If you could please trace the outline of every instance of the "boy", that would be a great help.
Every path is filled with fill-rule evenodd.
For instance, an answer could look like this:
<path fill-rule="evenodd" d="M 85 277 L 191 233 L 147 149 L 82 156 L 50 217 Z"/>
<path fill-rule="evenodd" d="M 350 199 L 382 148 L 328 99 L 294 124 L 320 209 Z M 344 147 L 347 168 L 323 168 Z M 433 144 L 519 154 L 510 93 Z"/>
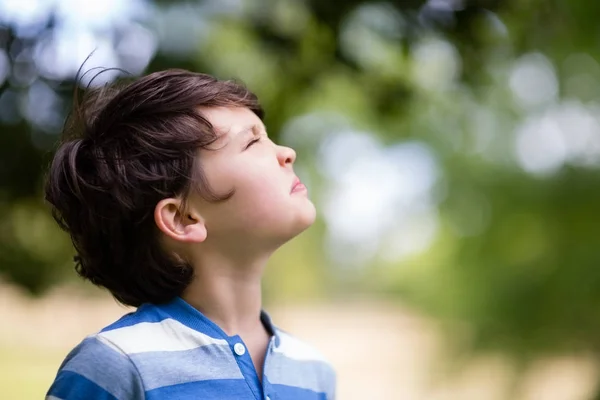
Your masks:
<path fill-rule="evenodd" d="M 334 400 L 335 373 L 317 352 L 274 326 L 261 307 L 261 276 L 269 256 L 280 246 L 309 227 L 315 219 L 315 209 L 293 169 L 296 153 L 290 148 L 276 145 L 269 139 L 262 121 L 263 112 L 255 95 L 236 83 L 182 70 L 169 70 L 148 75 L 120 89 L 108 86 L 89 95 L 77 105 L 65 131 L 66 136 L 53 159 L 46 185 L 46 198 L 59 225 L 70 234 L 76 251 L 76 271 L 83 277 L 109 290 L 119 302 L 138 308 L 96 334 L 87 337 L 64 359 L 46 399 L 113 399 Z"/>

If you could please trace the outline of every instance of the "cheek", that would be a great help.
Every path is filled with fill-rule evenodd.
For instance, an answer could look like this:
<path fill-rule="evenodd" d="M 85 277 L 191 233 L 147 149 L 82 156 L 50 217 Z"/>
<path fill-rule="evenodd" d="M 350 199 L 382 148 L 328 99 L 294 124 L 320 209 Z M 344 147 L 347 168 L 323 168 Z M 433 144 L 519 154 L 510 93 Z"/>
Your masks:
<path fill-rule="evenodd" d="M 241 215 L 256 222 L 268 221 L 280 214 L 290 207 L 290 195 L 286 189 L 286 185 L 280 175 L 273 174 L 269 175 L 265 174 L 246 174 L 235 186 L 235 193 L 233 197 L 236 209 L 236 214 Z"/>
<path fill-rule="evenodd" d="M 235 189 L 235 194 L 227 203 L 226 214 L 236 220 L 251 220 L 258 224 L 261 219 L 271 220 L 274 214 L 281 214 L 285 209 L 290 207 L 291 176 L 288 180 L 274 157 L 257 157 L 246 162 L 234 162 L 222 163 L 213 165 L 209 181 L 214 191 L 218 193 L 226 193 Z"/>
<path fill-rule="evenodd" d="M 273 207 L 285 201 L 288 196 L 285 190 L 285 186 L 282 182 L 281 177 L 264 175 L 252 175 L 246 177 L 235 186 L 236 192 L 236 196 L 238 200 L 259 209 Z"/>
<path fill-rule="evenodd" d="M 223 169 L 223 181 L 229 181 L 229 189 L 233 188 L 245 197 L 249 201 L 258 201 L 271 198 L 273 196 L 280 196 L 285 193 L 285 182 L 283 172 L 278 165 L 275 157 L 257 157 L 242 163 L 243 162 L 228 165 L 227 169 Z"/>

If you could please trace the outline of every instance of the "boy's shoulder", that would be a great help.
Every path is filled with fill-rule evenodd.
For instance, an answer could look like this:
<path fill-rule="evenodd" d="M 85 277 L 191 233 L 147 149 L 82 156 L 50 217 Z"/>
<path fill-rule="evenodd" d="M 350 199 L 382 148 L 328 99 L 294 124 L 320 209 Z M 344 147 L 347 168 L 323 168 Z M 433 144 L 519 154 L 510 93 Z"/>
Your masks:
<path fill-rule="evenodd" d="M 56 377 L 47 393 L 48 398 L 68 399 L 81 398 L 106 398 L 129 399 L 143 399 L 144 390 L 141 378 L 138 371 L 130 358 L 120 349 L 96 334 L 85 337 L 76 347 L 73 347 L 60 366 Z"/>
<path fill-rule="evenodd" d="M 122 360 L 128 360 L 129 347 L 136 341 L 143 340 L 144 335 L 140 335 L 147 330 L 143 328 L 151 323 L 163 321 L 164 317 L 155 309 L 143 306 L 136 310 L 127 313 L 118 319 L 98 331 L 87 336 L 71 350 L 61 365 L 61 370 L 76 358 L 88 361 L 92 359 L 102 359 L 106 354 L 110 354 L 114 357 L 120 356 Z"/>
<path fill-rule="evenodd" d="M 325 355 L 313 345 L 287 331 L 277 327 L 275 327 L 278 344 L 277 342 L 274 351 L 294 360 L 305 361 L 311 361 L 323 363 L 330 366 L 331 364 Z"/>
<path fill-rule="evenodd" d="M 167 363 L 169 367 L 178 365 L 173 360 L 160 355 L 168 354 L 180 354 L 182 350 L 186 350 L 207 344 L 226 342 L 195 331 L 174 319 L 161 307 L 148 304 L 128 313 L 99 331 L 86 337 L 70 351 L 60 366 L 57 376 L 47 395 L 62 399 L 79 398 L 77 394 L 89 394 L 88 398 L 105 398 L 134 399 L 143 398 L 144 391 L 156 387 L 164 386 L 165 376 L 162 372 Z"/>
<path fill-rule="evenodd" d="M 273 349 L 274 356 L 279 357 L 278 364 L 285 367 L 288 373 L 295 371 L 299 376 L 318 375 L 320 382 L 335 381 L 336 377 L 335 369 L 329 359 L 319 350 L 313 345 L 286 331 L 276 327 L 276 344 Z"/>
<path fill-rule="evenodd" d="M 280 389 L 285 393 L 285 387 L 296 387 L 308 389 L 318 393 L 326 393 L 326 399 L 335 399 L 336 379 L 336 372 L 332 364 L 316 347 L 286 331 L 276 328 L 275 345 L 272 350 L 271 369 L 268 364 L 266 374 L 271 383 L 280 385 Z M 290 391 L 288 398 L 295 398 Z"/>
<path fill-rule="evenodd" d="M 128 355 L 133 354 L 171 351 L 188 350 L 207 345 L 227 345 L 227 341 L 208 329 L 199 328 L 187 322 L 178 311 L 174 312 L 172 305 L 162 305 L 144 304 L 136 310 L 125 315 L 113 323 L 107 326 L 94 335 L 97 339 L 117 348 L 121 352 Z"/>
<path fill-rule="evenodd" d="M 118 340 L 119 338 L 128 339 L 131 335 L 125 334 L 115 335 L 116 332 L 130 331 L 139 330 L 145 323 L 154 322 L 158 322 L 162 319 L 158 313 L 145 307 L 141 307 L 136 310 L 126 313 L 118 319 L 98 331 L 86 336 L 83 340 L 72 349 L 64 361 L 63 366 L 69 363 L 70 359 L 75 357 L 92 358 L 109 353 L 120 353 L 122 356 L 127 354 L 124 348 L 124 340 Z"/>

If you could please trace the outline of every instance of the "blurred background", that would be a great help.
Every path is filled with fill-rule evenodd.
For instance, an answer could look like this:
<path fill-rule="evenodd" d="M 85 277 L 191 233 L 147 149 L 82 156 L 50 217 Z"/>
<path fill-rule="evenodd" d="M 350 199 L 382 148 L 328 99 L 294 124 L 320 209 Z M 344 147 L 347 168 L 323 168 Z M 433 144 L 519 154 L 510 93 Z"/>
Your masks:
<path fill-rule="evenodd" d="M 108 294 L 80 281 L 73 270 L 73 250 L 67 237 L 58 230 L 42 200 L 41 183 L 71 101 L 76 70 L 93 51 L 85 67 L 120 67 L 135 75 L 176 66 L 243 81 L 262 100 L 271 137 L 298 150 L 297 168 L 320 212 L 317 224 L 274 256 L 265 279 L 265 305 L 280 325 L 319 347 L 338 370 L 339 399 L 440 400 L 600 400 L 600 238 L 597 221 L 600 201 L 600 2 L 589 0 L 399 0 L 393 1 L 323 0 L 0 0 L 0 398 L 9 400 L 42 399 L 67 351 L 83 338 L 130 310 L 116 304 Z M 106 84 L 119 76 L 104 73 L 94 84 Z"/>

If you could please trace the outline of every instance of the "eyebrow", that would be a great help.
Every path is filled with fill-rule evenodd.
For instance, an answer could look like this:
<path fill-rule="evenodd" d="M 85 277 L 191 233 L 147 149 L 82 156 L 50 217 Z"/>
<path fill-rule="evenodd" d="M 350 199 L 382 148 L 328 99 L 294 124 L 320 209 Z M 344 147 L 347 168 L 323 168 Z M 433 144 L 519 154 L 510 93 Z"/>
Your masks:
<path fill-rule="evenodd" d="M 255 126 L 255 124 L 253 124 L 245 126 L 235 133 L 234 136 L 237 137 L 251 130 L 254 130 Z"/>
<path fill-rule="evenodd" d="M 233 135 L 236 137 L 249 131 L 249 130 L 253 131 L 254 135 L 258 135 L 260 130 L 266 133 L 266 128 L 263 124 L 259 125 L 255 124 L 251 124 L 246 126 L 241 129 L 236 133 Z"/>

